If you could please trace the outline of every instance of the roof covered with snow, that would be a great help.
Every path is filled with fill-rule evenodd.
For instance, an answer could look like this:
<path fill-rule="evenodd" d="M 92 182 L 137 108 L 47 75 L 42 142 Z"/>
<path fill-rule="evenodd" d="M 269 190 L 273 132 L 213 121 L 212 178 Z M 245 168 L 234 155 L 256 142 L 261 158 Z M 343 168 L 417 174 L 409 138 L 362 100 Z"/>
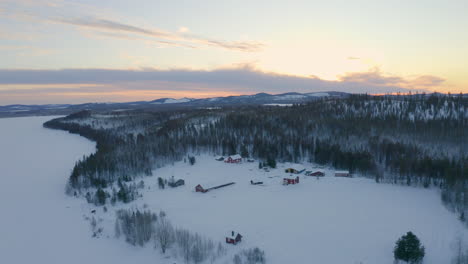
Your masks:
<path fill-rule="evenodd" d="M 226 237 L 234 239 L 238 236 L 236 235 L 240 235 L 238 232 L 232 231 L 228 233 Z"/>
<path fill-rule="evenodd" d="M 300 164 L 293 164 L 287 167 L 289 170 L 289 168 L 293 169 L 297 171 L 300 171 L 305 170 L 305 167 Z"/>
<path fill-rule="evenodd" d="M 233 155 L 231 155 L 230 158 L 235 160 L 238 159 L 242 159 L 241 155 L 237 154 Z"/>

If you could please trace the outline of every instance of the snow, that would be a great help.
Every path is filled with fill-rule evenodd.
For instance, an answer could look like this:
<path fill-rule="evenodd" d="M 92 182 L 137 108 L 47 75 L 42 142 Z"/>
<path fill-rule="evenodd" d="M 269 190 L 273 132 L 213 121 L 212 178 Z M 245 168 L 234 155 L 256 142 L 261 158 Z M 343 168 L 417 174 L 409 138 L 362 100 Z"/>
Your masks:
<path fill-rule="evenodd" d="M 322 168 L 328 176 L 319 178 L 300 175 L 300 183 L 296 185 L 282 186 L 282 178 L 288 175 L 284 170 L 293 165 L 289 163 L 278 163 L 278 168 L 268 172 L 258 169 L 258 163 L 242 163 L 235 166 L 214 160 L 212 155 L 197 156 L 195 165 L 179 162 L 154 170 L 154 177 L 143 178 L 146 186 L 141 198 L 127 205 L 108 206 L 109 211 L 104 213 L 101 206 L 97 208 L 81 199 L 65 196 L 64 187 L 72 167 L 76 160 L 94 151 L 94 144 L 86 139 L 64 132 L 42 128 L 42 123 L 52 117 L 28 117 L 22 118 L 0 119 L 0 195 L 2 218 L 0 222 L 0 263 L 154 263 L 169 264 L 182 262 L 163 256 L 150 245 L 143 248 L 130 246 L 123 241 L 113 238 L 115 211 L 121 208 L 146 206 L 155 212 L 163 209 L 174 225 L 187 228 L 214 240 L 223 242 L 227 233 L 233 230 L 243 235 L 242 242 L 236 246 L 226 245 L 228 250 L 226 258 L 216 263 L 231 263 L 232 255 L 243 249 L 257 246 L 265 250 L 268 264 L 308 263 L 339 264 L 343 263 L 386 264 L 393 263 L 392 249 L 396 240 L 408 231 L 412 231 L 419 237 L 426 248 L 425 264 L 449 263 L 453 254 L 451 246 L 458 235 L 468 242 L 468 230 L 462 226 L 455 216 L 443 207 L 437 190 L 382 184 L 363 178 L 350 178 L 332 177 L 334 170 L 330 168 Z M 89 222 L 83 216 L 89 217 L 91 209 L 97 209 L 98 226 L 104 227 L 103 236 L 92 239 Z M 157 189 L 157 177 L 168 178 L 173 177 L 185 180 L 185 185 L 175 188 Z M 198 184 L 205 186 L 214 186 L 230 182 L 237 184 L 203 193 L 196 193 L 193 188 Z M 316 171 L 318 166 L 304 162 L 306 170 Z M 263 185 L 250 185 L 251 179 L 263 181 Z"/>
<path fill-rule="evenodd" d="M 188 98 L 173 99 L 171 98 L 164 100 L 164 104 L 180 103 L 184 103 L 189 102 L 192 100 Z"/>
<path fill-rule="evenodd" d="M 243 248 L 259 247 L 267 253 L 268 263 L 323 263 L 336 264 L 347 263 L 392 264 L 394 242 L 408 231 L 412 231 L 419 237 L 426 248 L 425 264 L 449 263 L 452 256 L 451 246 L 457 235 L 462 235 L 468 242 L 468 232 L 453 215 L 442 205 L 438 191 L 432 190 L 386 184 L 378 184 L 371 180 L 363 178 L 344 178 L 329 176 L 318 178 L 300 175 L 300 183 L 296 185 L 282 186 L 282 179 L 289 174 L 283 172 L 292 164 L 278 164 L 278 168 L 267 172 L 258 169 L 258 163 L 244 163 L 233 166 L 215 161 L 212 156 L 198 156 L 194 166 L 182 162 L 155 170 L 152 174 L 165 178 L 175 177 L 184 179 L 187 185 L 173 189 L 158 190 L 156 177 L 151 177 L 145 180 L 147 186 L 151 186 L 150 190 L 143 192 L 143 199 L 135 202 L 141 206 L 146 203 L 153 211 L 164 210 L 175 224 L 203 234 L 217 241 L 222 241 L 226 233 L 232 230 L 243 234 L 243 241 L 228 252 L 232 254 Z M 205 193 L 196 193 L 193 188 L 198 184 L 205 186 L 213 186 L 233 181 L 237 184 Z M 264 181 L 263 187 L 249 184 L 252 179 Z M 315 171 L 317 166 L 307 163 L 306 169 Z M 333 175 L 334 169 L 324 169 L 327 175 Z"/>
<path fill-rule="evenodd" d="M 293 104 L 279 104 L 272 103 L 268 104 L 263 104 L 266 106 L 275 106 L 286 107 L 293 106 Z"/>
<path fill-rule="evenodd" d="M 236 155 L 231 155 L 230 158 L 234 160 L 241 159 L 242 159 L 242 156 L 238 154 L 234 154 Z"/>
<path fill-rule="evenodd" d="M 306 95 L 298 94 L 287 94 L 289 95 L 284 95 L 274 96 L 274 100 L 287 100 L 298 99 L 302 99 L 307 97 Z"/>
<path fill-rule="evenodd" d="M 345 170 L 338 170 L 340 171 L 335 171 L 335 174 L 349 174 L 349 171 Z"/>
<path fill-rule="evenodd" d="M 46 129 L 42 127 L 43 123 L 53 117 L 0 118 L 0 210 L 1 214 L 0 225 L 0 263 L 17 264 L 29 263 L 70 264 L 97 263 L 113 263 L 117 264 L 132 263 L 174 263 L 163 260 L 152 248 L 133 248 L 121 241 L 117 241 L 113 237 L 91 238 L 90 223 L 82 218 L 85 211 L 89 215 L 88 207 L 83 200 L 69 197 L 64 194 L 64 186 L 75 162 L 85 154 L 93 152 L 95 148 L 95 144 L 81 137 L 66 132 Z"/>
<path fill-rule="evenodd" d="M 323 97 L 329 96 L 329 93 L 323 92 L 320 92 L 316 93 L 311 93 L 307 94 L 308 96 Z"/>

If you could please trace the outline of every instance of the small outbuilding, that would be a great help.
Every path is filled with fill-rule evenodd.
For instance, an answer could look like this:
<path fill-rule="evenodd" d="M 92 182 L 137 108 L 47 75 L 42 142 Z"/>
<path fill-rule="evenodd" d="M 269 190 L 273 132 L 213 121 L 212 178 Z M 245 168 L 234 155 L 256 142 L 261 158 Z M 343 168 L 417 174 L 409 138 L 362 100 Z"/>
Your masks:
<path fill-rule="evenodd" d="M 304 174 L 307 176 L 312 176 L 321 177 L 325 176 L 325 173 L 323 171 L 317 170 L 319 171 L 308 171 Z"/>
<path fill-rule="evenodd" d="M 298 184 L 299 182 L 299 176 L 294 177 L 296 178 L 291 177 L 289 178 L 283 178 L 283 185 Z"/>
<path fill-rule="evenodd" d="M 172 180 L 168 182 L 168 184 L 169 186 L 174 188 L 177 187 L 181 186 L 185 184 L 185 181 L 182 179 L 180 179 L 176 181 Z"/>
<path fill-rule="evenodd" d="M 285 170 L 286 173 L 290 173 L 299 174 L 305 171 L 305 168 L 299 164 L 293 164 L 293 165 L 289 167 L 286 169 Z"/>
<path fill-rule="evenodd" d="M 238 154 L 230 156 L 225 159 L 224 158 L 224 162 L 229 163 L 240 163 L 242 161 L 242 157 Z"/>
<path fill-rule="evenodd" d="M 204 193 L 208 191 L 206 190 L 199 184 L 195 187 L 195 191 L 197 192 L 201 192 Z"/>
<path fill-rule="evenodd" d="M 350 175 L 349 171 L 344 170 L 342 171 L 335 171 L 335 177 L 351 177 L 351 173 Z"/>
<path fill-rule="evenodd" d="M 218 156 L 214 159 L 217 161 L 223 161 L 224 159 L 224 157 L 222 156 Z"/>
<path fill-rule="evenodd" d="M 227 244 L 231 244 L 235 245 L 240 242 L 242 241 L 242 235 L 239 233 L 232 231 L 231 232 L 227 237 L 226 235 L 226 242 Z"/>

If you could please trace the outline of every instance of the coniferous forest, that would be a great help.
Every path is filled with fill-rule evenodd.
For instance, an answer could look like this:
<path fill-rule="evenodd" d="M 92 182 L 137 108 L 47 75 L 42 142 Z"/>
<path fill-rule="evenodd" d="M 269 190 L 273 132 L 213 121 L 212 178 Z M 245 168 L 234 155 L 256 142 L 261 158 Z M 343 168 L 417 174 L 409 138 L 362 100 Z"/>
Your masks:
<path fill-rule="evenodd" d="M 96 142 L 97 152 L 77 162 L 69 178 L 67 193 L 86 196 L 90 202 L 101 204 L 118 201 L 128 202 L 138 196 L 138 186 L 131 182 L 138 177 L 151 175 L 153 169 L 183 159 L 190 154 L 206 153 L 220 155 L 240 154 L 244 157 L 250 157 L 265 161 L 292 162 L 308 161 L 348 170 L 352 173 L 372 178 L 377 182 L 409 185 L 425 188 L 440 188 L 442 201 L 465 222 L 468 211 L 468 98 L 458 95 L 423 95 L 387 96 L 352 95 L 347 98 L 324 98 L 310 103 L 288 106 L 270 106 L 248 105 L 232 107 L 191 108 L 178 110 L 99 112 L 82 111 L 71 115 L 46 122 L 44 127 L 64 130 L 81 135 Z"/>

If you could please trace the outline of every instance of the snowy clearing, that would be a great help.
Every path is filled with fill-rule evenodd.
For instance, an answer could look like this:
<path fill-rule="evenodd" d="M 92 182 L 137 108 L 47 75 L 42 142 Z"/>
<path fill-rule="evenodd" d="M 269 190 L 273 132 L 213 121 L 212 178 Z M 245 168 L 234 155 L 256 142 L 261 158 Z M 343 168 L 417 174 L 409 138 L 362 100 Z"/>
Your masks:
<path fill-rule="evenodd" d="M 258 246 L 266 252 L 268 263 L 328 263 L 332 264 L 351 263 L 373 263 L 378 264 L 393 263 L 393 248 L 396 240 L 408 231 L 412 231 L 419 237 L 426 248 L 425 264 L 449 263 L 453 255 L 451 247 L 456 237 L 462 235 L 466 241 L 468 237 L 468 232 L 458 221 L 455 216 L 444 208 L 437 191 L 418 188 L 376 183 L 370 179 L 333 177 L 333 170 L 324 169 L 326 176 L 319 179 L 300 174 L 300 184 L 285 186 L 281 184 L 283 177 L 289 175 L 283 171 L 291 164 L 279 164 L 278 168 L 268 172 L 258 169 L 258 163 L 227 164 L 216 160 L 210 156 L 200 156 L 194 166 L 181 162 L 153 171 L 154 177 L 145 180 L 146 186 L 152 188 L 143 192 L 143 198 L 136 202 L 141 206 L 146 203 L 153 211 L 164 210 L 175 224 L 203 234 L 215 240 L 222 240 L 227 231 L 234 230 L 243 234 L 243 242 L 236 246 L 234 253 L 241 248 L 248 248 Z M 185 179 L 185 186 L 161 190 L 157 188 L 157 177 L 168 178 Z M 205 193 L 196 193 L 194 187 L 199 184 L 206 188 L 232 181 L 237 184 Z M 250 180 L 263 181 L 263 186 L 250 185 Z M 314 165 L 308 164 L 307 169 L 312 169 Z"/>

